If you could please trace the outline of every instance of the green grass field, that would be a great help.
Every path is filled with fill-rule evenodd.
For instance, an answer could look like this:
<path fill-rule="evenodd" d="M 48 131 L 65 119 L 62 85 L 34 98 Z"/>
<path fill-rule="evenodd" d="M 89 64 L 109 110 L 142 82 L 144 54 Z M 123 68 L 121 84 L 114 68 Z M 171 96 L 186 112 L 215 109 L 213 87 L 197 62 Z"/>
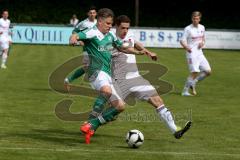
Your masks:
<path fill-rule="evenodd" d="M 195 97 L 181 97 L 180 93 L 188 73 L 184 52 L 182 49 L 150 49 L 158 53 L 159 57 L 158 62 L 168 67 L 169 71 L 161 78 L 169 82 L 174 85 L 174 89 L 169 93 L 162 96 L 166 104 L 174 114 L 177 123 L 182 125 L 191 117 L 193 121 L 193 125 L 190 131 L 186 133 L 182 139 L 177 140 L 171 135 L 169 131 L 157 117 L 153 108 L 144 102 L 138 102 L 135 107 L 129 106 L 120 116 L 118 120 L 100 128 L 92 139 L 92 144 L 88 145 L 84 144 L 84 140 L 79 131 L 79 127 L 82 122 L 74 121 L 70 122 L 61 120 L 55 115 L 55 105 L 64 98 L 71 98 L 74 102 L 70 110 L 74 113 L 82 112 L 90 109 L 94 99 L 84 96 L 72 96 L 56 93 L 49 88 L 48 81 L 49 76 L 57 67 L 73 57 L 78 56 L 81 50 L 77 47 L 40 45 L 14 45 L 12 48 L 7 70 L 0 70 L 0 160 L 58 160 L 95 159 L 99 160 L 114 159 L 133 159 L 152 160 L 156 159 L 167 160 L 193 160 L 197 159 L 216 160 L 224 159 L 229 160 L 240 159 L 240 110 L 239 106 L 240 102 L 239 94 L 240 88 L 239 82 L 240 78 L 240 51 L 209 50 L 205 50 L 205 54 L 209 61 L 213 70 L 212 76 L 197 85 L 197 90 L 199 94 Z M 138 129 L 143 132 L 145 139 L 144 145 L 137 149 L 128 148 L 125 142 L 125 135 L 129 129 Z M 139 62 L 151 62 L 146 56 L 138 57 Z M 79 79 L 76 83 L 83 83 Z"/>

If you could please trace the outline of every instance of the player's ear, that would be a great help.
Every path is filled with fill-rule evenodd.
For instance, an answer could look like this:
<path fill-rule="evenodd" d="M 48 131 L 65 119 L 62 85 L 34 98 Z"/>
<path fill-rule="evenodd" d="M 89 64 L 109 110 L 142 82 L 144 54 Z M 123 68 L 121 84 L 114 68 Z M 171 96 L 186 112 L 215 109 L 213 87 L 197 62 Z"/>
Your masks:
<path fill-rule="evenodd" d="M 102 24 L 102 18 L 98 18 L 97 21 L 98 24 Z"/>

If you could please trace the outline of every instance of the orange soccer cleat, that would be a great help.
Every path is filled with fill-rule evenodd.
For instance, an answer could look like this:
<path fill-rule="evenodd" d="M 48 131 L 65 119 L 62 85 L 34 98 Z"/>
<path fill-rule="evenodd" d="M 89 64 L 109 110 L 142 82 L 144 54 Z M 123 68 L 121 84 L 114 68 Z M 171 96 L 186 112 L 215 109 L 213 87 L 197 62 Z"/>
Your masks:
<path fill-rule="evenodd" d="M 91 129 L 91 124 L 89 123 L 84 123 L 80 128 L 80 129 L 85 135 L 85 142 L 86 144 L 90 144 L 90 140 L 91 138 L 94 134 L 94 130 Z"/>

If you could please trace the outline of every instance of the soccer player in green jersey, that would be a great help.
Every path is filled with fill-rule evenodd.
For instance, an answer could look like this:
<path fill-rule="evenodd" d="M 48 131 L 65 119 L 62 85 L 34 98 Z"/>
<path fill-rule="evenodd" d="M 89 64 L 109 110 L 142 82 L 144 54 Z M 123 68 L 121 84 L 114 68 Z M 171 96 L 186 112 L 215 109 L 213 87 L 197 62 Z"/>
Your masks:
<path fill-rule="evenodd" d="M 99 91 L 99 95 L 95 103 L 100 104 L 105 104 L 111 96 L 115 96 L 117 100 L 111 101 L 111 107 L 105 110 L 101 115 L 94 119 L 89 120 L 88 122 L 82 125 L 80 129 L 85 135 L 86 144 L 90 143 L 90 139 L 93 134 L 97 128 L 101 125 L 111 121 L 122 111 L 124 110 L 124 102 L 117 93 L 113 86 L 111 76 L 111 53 L 114 48 L 118 48 L 123 50 L 128 53 L 137 54 L 144 54 L 144 51 L 136 51 L 131 48 L 124 49 L 122 46 L 122 42 L 118 40 L 116 36 L 111 32 L 109 32 L 112 26 L 114 14 L 109 8 L 103 8 L 98 11 L 97 25 L 90 29 L 78 33 L 78 34 L 74 33 L 70 38 L 70 44 L 77 44 L 79 39 L 80 40 L 84 41 L 85 45 L 85 49 L 88 53 L 89 59 L 89 65 L 87 71 L 90 83 L 93 88 Z"/>
<path fill-rule="evenodd" d="M 77 33 L 84 30 L 89 29 L 95 26 L 97 22 L 96 15 L 97 17 L 97 10 L 95 6 L 91 6 L 88 11 L 87 16 L 88 14 L 88 18 L 85 19 L 77 24 L 73 31 L 73 33 Z M 69 90 L 70 90 L 70 85 L 69 85 L 71 82 L 84 74 L 88 64 L 88 55 L 86 51 L 83 51 L 84 58 L 83 59 L 83 67 L 79 68 L 76 70 L 64 80 L 65 87 Z M 85 44 L 81 41 L 79 41 L 79 44 L 83 46 Z"/>

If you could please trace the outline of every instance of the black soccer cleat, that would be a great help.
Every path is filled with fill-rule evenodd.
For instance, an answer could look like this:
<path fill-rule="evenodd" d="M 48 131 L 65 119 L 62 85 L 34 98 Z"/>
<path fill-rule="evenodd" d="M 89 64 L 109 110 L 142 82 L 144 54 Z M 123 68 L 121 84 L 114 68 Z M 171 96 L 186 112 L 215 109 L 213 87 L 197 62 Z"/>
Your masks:
<path fill-rule="evenodd" d="M 183 135 L 184 133 L 190 129 L 192 122 L 190 121 L 188 121 L 185 126 L 185 127 L 179 130 L 174 133 L 174 137 L 177 139 L 180 139 Z"/>

